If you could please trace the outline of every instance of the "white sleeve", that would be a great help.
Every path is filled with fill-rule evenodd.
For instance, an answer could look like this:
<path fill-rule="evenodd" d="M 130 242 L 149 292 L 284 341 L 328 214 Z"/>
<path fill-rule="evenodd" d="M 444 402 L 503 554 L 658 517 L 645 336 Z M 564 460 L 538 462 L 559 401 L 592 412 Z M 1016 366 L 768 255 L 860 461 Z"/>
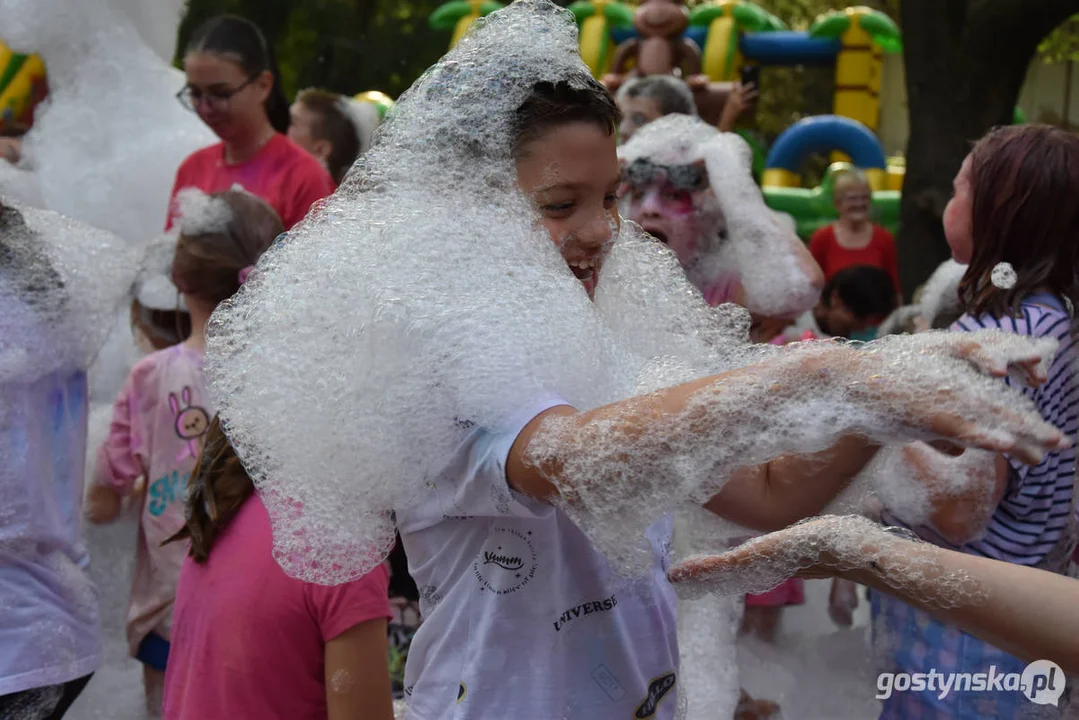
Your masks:
<path fill-rule="evenodd" d="M 552 506 L 532 499 L 509 488 L 506 473 L 506 466 L 509 453 L 519 434 L 536 417 L 550 408 L 569 404 L 557 397 L 549 397 L 524 407 L 496 430 L 474 427 L 454 460 L 438 482 L 436 491 L 443 517 L 499 517 L 503 516 L 538 517 L 554 511 Z"/>

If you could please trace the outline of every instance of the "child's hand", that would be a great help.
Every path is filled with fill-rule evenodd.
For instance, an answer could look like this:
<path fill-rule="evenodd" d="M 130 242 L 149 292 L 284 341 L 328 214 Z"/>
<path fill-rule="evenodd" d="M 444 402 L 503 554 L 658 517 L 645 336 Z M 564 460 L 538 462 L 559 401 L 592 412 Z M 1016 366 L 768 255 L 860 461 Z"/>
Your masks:
<path fill-rule="evenodd" d="M 930 335 L 891 337 L 839 358 L 829 358 L 829 367 L 842 371 L 829 376 L 838 389 L 847 389 L 847 399 L 885 422 L 882 428 L 865 427 L 867 433 L 879 432 L 877 439 L 896 440 L 895 424 L 907 430 L 909 439 L 945 439 L 964 446 L 1011 454 L 1027 464 L 1038 464 L 1046 452 L 1070 447 L 1070 441 L 1057 429 L 1043 420 L 1030 401 L 984 377 L 985 373 L 998 374 L 1010 368 L 1025 368 L 1037 377 L 1049 345 L 1002 333 L 934 333 Z"/>
<path fill-rule="evenodd" d="M 758 537 L 722 554 L 693 557 L 675 564 L 667 571 L 668 579 L 674 584 L 723 595 L 766 592 L 792 576 L 814 579 L 840 576 L 847 571 L 865 569 L 871 566 L 873 559 L 904 541 L 883 529 L 879 524 L 859 516 L 824 516 L 793 525 L 783 530 Z"/>
<path fill-rule="evenodd" d="M 120 514 L 122 506 L 122 497 L 110 487 L 95 484 L 90 488 L 86 498 L 85 515 L 92 524 L 106 524 L 115 521 Z"/>
<path fill-rule="evenodd" d="M 995 377 L 1004 377 L 1015 371 L 1028 386 L 1036 387 L 1047 381 L 1047 370 L 1057 352 L 1058 344 L 1050 339 L 1034 341 L 1025 336 L 993 330 L 984 330 L 970 333 L 932 332 L 923 334 L 918 340 L 923 352 L 947 356 L 965 360 L 987 375 Z"/>

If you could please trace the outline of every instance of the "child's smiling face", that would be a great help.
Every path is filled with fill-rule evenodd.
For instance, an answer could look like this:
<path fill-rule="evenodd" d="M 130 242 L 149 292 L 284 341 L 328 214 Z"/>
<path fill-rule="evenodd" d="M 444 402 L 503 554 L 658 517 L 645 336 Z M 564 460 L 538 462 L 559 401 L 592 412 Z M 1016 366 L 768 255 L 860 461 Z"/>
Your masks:
<path fill-rule="evenodd" d="M 573 122 L 557 126 L 524 145 L 519 151 L 516 165 L 518 186 L 537 204 L 544 226 L 574 273 L 592 296 L 603 261 L 618 231 L 617 192 L 621 176 L 621 169 L 617 158 L 615 136 L 596 123 Z"/>

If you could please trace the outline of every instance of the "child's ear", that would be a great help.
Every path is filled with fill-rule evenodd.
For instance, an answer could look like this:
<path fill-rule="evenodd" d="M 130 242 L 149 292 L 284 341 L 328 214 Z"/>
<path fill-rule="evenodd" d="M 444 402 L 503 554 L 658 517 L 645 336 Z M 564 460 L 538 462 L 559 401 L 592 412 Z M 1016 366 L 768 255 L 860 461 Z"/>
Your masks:
<path fill-rule="evenodd" d="M 333 150 L 333 145 L 329 140 L 321 139 L 315 141 L 312 146 L 315 155 L 324 165 L 328 163 L 331 154 Z"/>

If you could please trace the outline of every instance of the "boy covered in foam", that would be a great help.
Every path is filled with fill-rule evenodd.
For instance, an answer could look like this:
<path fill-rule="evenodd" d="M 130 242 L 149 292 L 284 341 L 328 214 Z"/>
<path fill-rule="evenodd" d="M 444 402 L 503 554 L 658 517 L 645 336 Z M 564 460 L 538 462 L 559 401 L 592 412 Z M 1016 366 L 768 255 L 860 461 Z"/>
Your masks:
<path fill-rule="evenodd" d="M 209 332 L 208 375 L 231 439 L 272 514 L 277 559 L 291 574 L 319 582 L 342 582 L 366 572 L 387 554 L 400 527 L 426 619 L 410 649 L 406 680 L 411 718 L 577 717 L 586 714 L 673 718 L 680 702 L 675 596 L 666 580 L 673 509 L 700 504 L 752 528 L 778 527 L 818 511 L 877 449 L 855 431 L 877 438 L 946 436 L 969 444 L 1013 447 L 1031 457 L 1065 442 L 983 378 L 966 358 L 991 366 L 942 335 L 935 346 L 890 345 L 862 353 L 828 343 L 784 353 L 748 345 L 743 312 L 711 309 L 688 283 L 674 255 L 617 216 L 616 108 L 579 59 L 573 17 L 544 0 L 523 0 L 488 17 L 405 95 L 341 189 L 289 239 L 268 251 L 245 290 L 215 313 Z M 978 349 L 1005 365 L 1037 361 L 1030 346 L 998 349 L 987 335 Z M 816 462 L 768 462 L 787 452 L 817 453 Z M 957 389 L 948 402 L 936 402 L 941 383 Z M 722 152 L 704 150 L 704 163 L 722 163 Z M 825 428 L 799 422 L 828 413 Z"/>

